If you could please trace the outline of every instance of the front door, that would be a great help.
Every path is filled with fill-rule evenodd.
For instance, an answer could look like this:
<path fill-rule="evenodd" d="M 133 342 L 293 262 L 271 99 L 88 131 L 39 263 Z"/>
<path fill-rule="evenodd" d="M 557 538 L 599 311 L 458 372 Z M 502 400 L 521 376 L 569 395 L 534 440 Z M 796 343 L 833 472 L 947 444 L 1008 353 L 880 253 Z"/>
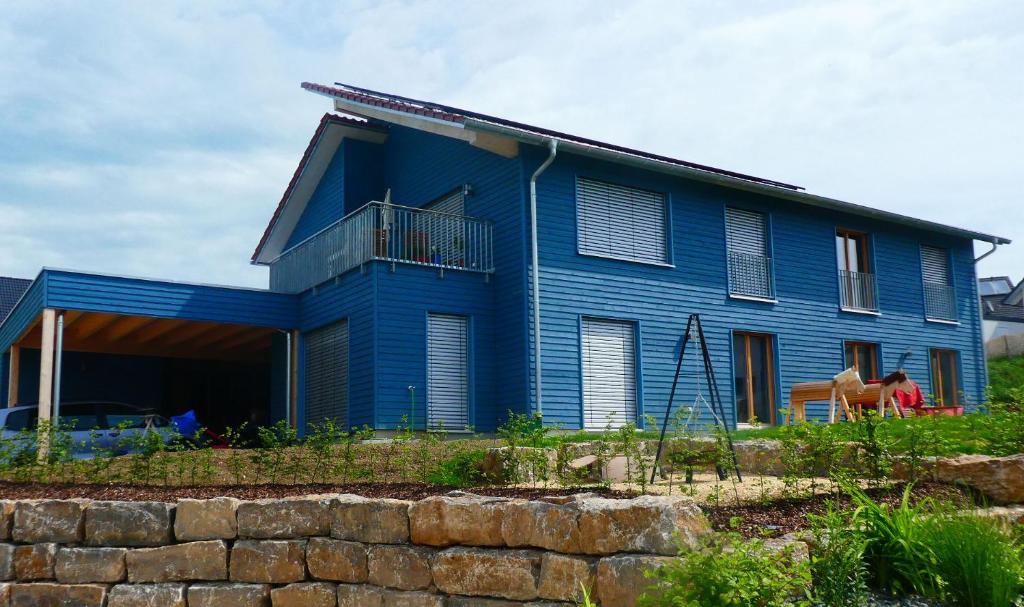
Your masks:
<path fill-rule="evenodd" d="M 755 333 L 737 332 L 733 336 L 735 389 L 737 413 L 737 424 L 748 424 L 754 421 L 774 425 L 775 421 L 775 394 L 773 360 L 773 339 L 771 335 Z"/>

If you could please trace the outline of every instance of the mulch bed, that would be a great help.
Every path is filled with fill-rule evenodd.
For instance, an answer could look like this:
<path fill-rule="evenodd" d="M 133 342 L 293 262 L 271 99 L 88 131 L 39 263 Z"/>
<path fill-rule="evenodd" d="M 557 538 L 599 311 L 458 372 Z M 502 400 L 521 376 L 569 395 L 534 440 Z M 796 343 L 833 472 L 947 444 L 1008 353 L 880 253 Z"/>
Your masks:
<path fill-rule="evenodd" d="M 248 500 L 322 494 L 352 494 L 373 498 L 391 498 L 409 500 L 418 500 L 431 496 L 447 494 L 457 488 L 417 483 L 301 484 L 296 485 L 274 484 L 194 486 L 146 486 L 122 484 L 72 484 L 0 482 L 0 499 L 63 499 L 80 498 L 98 500 L 137 501 L 174 501 L 187 498 L 202 499 L 217 497 L 232 497 Z M 533 499 L 549 496 L 562 496 L 585 492 L 612 498 L 630 498 L 635 494 L 598 487 L 579 489 L 493 487 L 480 487 L 465 490 L 479 495 Z"/>
<path fill-rule="evenodd" d="M 847 495 L 828 494 L 805 498 L 777 500 L 766 503 L 748 503 L 737 505 L 701 506 L 710 520 L 714 529 L 720 531 L 735 531 L 749 538 L 771 538 L 810 528 L 806 514 L 824 514 L 830 502 L 839 510 L 849 508 L 852 502 Z M 952 485 L 936 483 L 918 483 L 911 491 L 911 503 L 916 504 L 927 497 L 942 502 L 952 502 L 963 508 L 975 507 L 974 497 L 964 489 Z M 905 485 L 899 484 L 885 489 L 873 489 L 866 492 L 877 502 L 897 506 L 902 500 Z"/>

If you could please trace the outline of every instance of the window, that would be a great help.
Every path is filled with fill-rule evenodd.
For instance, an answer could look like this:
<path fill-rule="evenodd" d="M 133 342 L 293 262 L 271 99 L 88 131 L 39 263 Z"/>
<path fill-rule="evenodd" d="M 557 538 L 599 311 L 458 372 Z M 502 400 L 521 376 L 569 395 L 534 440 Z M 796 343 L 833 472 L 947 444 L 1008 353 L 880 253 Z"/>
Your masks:
<path fill-rule="evenodd" d="M 842 229 L 836 231 L 836 247 L 840 288 L 840 303 L 842 308 L 849 310 L 878 311 L 875 280 L 870 268 L 867 235 Z"/>
<path fill-rule="evenodd" d="M 469 425 L 468 409 L 469 395 L 468 318 L 459 316 L 436 314 L 430 314 L 428 318 L 427 405 L 428 428 L 462 431 Z"/>
<path fill-rule="evenodd" d="M 921 261 L 925 300 L 925 312 L 928 319 L 955 321 L 957 318 L 955 296 L 952 284 L 948 250 L 931 246 L 923 245 L 921 249 Z"/>
<path fill-rule="evenodd" d="M 577 178 L 577 217 L 578 249 L 580 253 L 640 262 L 668 264 L 666 202 L 664 194 L 583 178 Z"/>
<path fill-rule="evenodd" d="M 938 404 L 945 406 L 958 406 L 960 402 L 958 352 L 952 350 L 938 349 L 931 349 L 930 354 L 933 397 Z"/>
<path fill-rule="evenodd" d="M 775 394 L 773 362 L 773 339 L 771 335 L 753 333 L 737 332 L 733 336 L 735 396 L 736 400 L 737 423 L 743 424 L 752 422 L 755 418 L 762 423 L 775 424 Z"/>
<path fill-rule="evenodd" d="M 880 379 L 879 372 L 879 366 L 878 345 L 874 343 L 849 341 L 845 342 L 845 364 L 846 368 L 853 367 L 860 375 L 863 380 L 876 379 Z"/>
<path fill-rule="evenodd" d="M 590 430 L 600 430 L 608 427 L 617 428 L 636 421 L 637 400 L 635 326 L 630 322 L 587 318 L 582 321 L 581 347 L 582 351 L 583 397 L 584 428 Z"/>
<path fill-rule="evenodd" d="M 769 257 L 767 218 L 763 213 L 733 208 L 726 208 L 726 238 L 729 274 L 729 284 L 730 294 L 766 298 L 774 298 L 771 261 Z"/>
<path fill-rule="evenodd" d="M 305 375 L 305 420 L 307 424 L 320 423 L 328 419 L 335 420 L 343 428 L 348 426 L 349 333 L 347 320 L 305 333 L 304 339 L 306 371 Z"/>

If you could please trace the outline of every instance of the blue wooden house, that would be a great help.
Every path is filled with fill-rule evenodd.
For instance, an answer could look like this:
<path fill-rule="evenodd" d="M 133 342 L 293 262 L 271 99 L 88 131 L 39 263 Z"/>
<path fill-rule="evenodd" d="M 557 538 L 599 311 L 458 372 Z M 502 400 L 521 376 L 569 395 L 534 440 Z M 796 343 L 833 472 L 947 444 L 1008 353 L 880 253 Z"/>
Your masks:
<path fill-rule="evenodd" d="M 511 411 L 542 412 L 546 423 L 568 429 L 616 426 L 663 414 L 688 313 L 701 313 L 730 424 L 778 423 L 791 383 L 826 379 L 852 365 L 867 379 L 881 377 L 901 364 L 936 402 L 970 404 L 983 401 L 986 378 L 973 243 L 1007 244 L 1009 240 L 807 193 L 800 187 L 577 137 L 473 112 L 348 86 L 304 83 L 303 88 L 331 99 L 336 113 L 324 115 L 253 256 L 253 263 L 270 267 L 270 289 L 256 290 L 96 275 L 44 269 L 0 328 L 10 403 L 37 401 L 44 416 L 62 399 L 118 398 L 173 412 L 195 407 L 210 425 L 286 418 L 301 428 L 326 418 L 387 430 L 409 421 L 417 428 L 493 430 Z M 681 402 L 692 402 L 708 387 L 699 385 L 695 361 L 686 365 Z"/>

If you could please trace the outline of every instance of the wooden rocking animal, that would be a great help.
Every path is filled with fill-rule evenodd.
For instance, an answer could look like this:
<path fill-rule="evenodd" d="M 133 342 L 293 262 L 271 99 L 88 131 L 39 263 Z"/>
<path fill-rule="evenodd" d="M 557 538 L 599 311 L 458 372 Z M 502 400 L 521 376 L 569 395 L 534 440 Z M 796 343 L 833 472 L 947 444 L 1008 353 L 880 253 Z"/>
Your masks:
<path fill-rule="evenodd" d="M 879 384 L 868 384 L 863 391 L 856 394 L 851 394 L 847 400 L 847 405 L 853 404 L 856 408 L 856 414 L 858 419 L 862 417 L 862 410 L 865 405 L 875 405 L 880 417 L 885 418 L 887 406 L 891 405 L 894 415 L 898 417 L 905 417 L 904 413 L 899 406 L 895 398 L 895 392 L 899 390 L 910 393 L 914 391 L 914 386 L 903 369 L 898 370 L 884 377 Z"/>
<path fill-rule="evenodd" d="M 798 421 L 806 421 L 806 410 L 805 405 L 807 401 L 829 401 L 829 423 L 835 423 L 837 412 L 836 407 L 838 398 L 841 404 L 842 410 L 848 420 L 853 420 L 853 415 L 845 398 L 847 394 L 863 392 L 866 388 L 857 371 L 851 367 L 833 377 L 832 381 L 827 381 L 796 383 L 791 386 L 789 411 L 783 423 L 789 424 L 791 420 Z"/>

